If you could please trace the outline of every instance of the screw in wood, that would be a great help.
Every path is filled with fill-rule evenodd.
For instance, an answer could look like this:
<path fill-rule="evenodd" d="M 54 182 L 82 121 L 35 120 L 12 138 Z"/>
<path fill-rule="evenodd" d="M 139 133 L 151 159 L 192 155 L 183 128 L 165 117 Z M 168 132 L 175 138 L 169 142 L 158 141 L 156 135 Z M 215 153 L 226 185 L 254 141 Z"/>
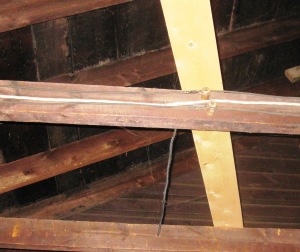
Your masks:
<path fill-rule="evenodd" d="M 202 90 L 201 99 L 204 100 L 208 100 L 210 95 L 210 89 L 208 87 L 204 87 Z"/>
<path fill-rule="evenodd" d="M 208 104 L 208 108 L 207 113 L 209 115 L 213 115 L 215 112 L 217 105 L 218 104 L 214 101 L 210 101 Z"/>

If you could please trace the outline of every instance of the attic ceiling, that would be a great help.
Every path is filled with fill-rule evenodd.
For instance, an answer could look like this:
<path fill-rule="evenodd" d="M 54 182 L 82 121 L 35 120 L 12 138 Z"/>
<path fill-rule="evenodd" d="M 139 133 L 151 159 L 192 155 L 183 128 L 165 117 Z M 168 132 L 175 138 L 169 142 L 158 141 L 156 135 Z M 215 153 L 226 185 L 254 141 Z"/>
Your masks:
<path fill-rule="evenodd" d="M 75 168 L 62 168 L 61 173 L 47 179 L 0 195 L 0 216 L 136 223 L 158 223 L 169 143 L 172 132 L 167 130 L 156 130 L 87 126 L 13 123 L 1 123 L 0 128 L 0 158 L 3 167 L 13 161 L 18 162 L 16 166 L 26 176 L 26 159 L 38 153 L 42 158 L 57 148 L 56 153 L 60 153 L 65 167 L 72 167 L 76 159 L 85 158 L 83 165 Z M 62 83 L 123 86 L 175 89 L 181 89 L 160 4 L 157 0 L 135 0 L 131 1 L 111 1 L 111 6 L 95 3 L 100 1 L 88 1 L 77 8 L 63 8 L 53 14 L 48 6 L 49 12 L 32 11 L 40 14 L 28 19 L 28 23 L 19 22 L 21 18 L 7 26 L 1 23 L 0 46 L 0 80 L 40 81 Z M 273 1 L 231 1 L 211 0 L 222 70 L 224 89 L 282 96 L 300 97 L 300 83 L 291 84 L 284 76 L 284 70 L 300 64 L 300 45 L 299 41 L 300 7 L 298 1 L 279 0 Z M 300 189 L 299 185 L 300 153 L 300 135 L 283 135 L 231 133 L 244 222 L 244 227 L 300 228 Z M 180 131 L 175 146 L 175 158 L 166 217 L 166 224 L 212 226 L 212 221 L 191 133 L 187 131 Z M 10 19 L 17 6 L 8 0 L 0 8 L 0 13 L 6 13 Z M 44 165 L 41 158 L 33 156 L 37 166 Z M 60 161 L 54 157 L 49 162 Z M 24 10 L 24 19 L 29 14 Z"/>

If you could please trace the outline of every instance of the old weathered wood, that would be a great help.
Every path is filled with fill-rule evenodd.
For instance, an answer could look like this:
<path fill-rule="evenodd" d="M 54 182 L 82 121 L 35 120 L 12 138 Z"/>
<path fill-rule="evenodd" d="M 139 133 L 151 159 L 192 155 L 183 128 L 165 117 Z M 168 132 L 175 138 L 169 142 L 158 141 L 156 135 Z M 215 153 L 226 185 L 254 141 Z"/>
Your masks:
<path fill-rule="evenodd" d="M 165 49 L 160 51 L 147 53 L 144 55 L 137 56 L 127 60 L 121 61 L 111 65 L 90 69 L 86 69 L 75 72 L 75 76 L 66 75 L 50 78 L 48 82 L 97 84 L 119 86 L 127 86 L 177 72 L 171 49 Z M 222 34 L 218 35 L 218 47 L 221 60 L 232 57 L 255 50 L 278 44 L 296 39 L 300 37 L 299 26 L 300 22 L 300 18 L 292 18 L 283 20 L 267 22 L 260 25 L 241 29 L 230 33 Z"/>
<path fill-rule="evenodd" d="M 70 83 L 76 83 L 115 86 L 129 86 L 174 73 L 177 72 L 171 49 L 165 49 L 160 51 L 146 53 L 146 54 L 137 56 L 105 66 L 102 66 L 89 69 L 84 69 L 76 72 L 71 76 L 67 74 L 47 79 L 47 82 Z"/>
<path fill-rule="evenodd" d="M 290 41 L 300 38 L 300 32 L 298 28 L 300 24 L 300 17 L 289 18 L 289 19 L 273 21 L 268 22 L 255 26 L 249 27 L 231 32 L 218 36 L 218 45 L 221 59 L 230 58 L 241 54 L 260 49 Z"/>
<path fill-rule="evenodd" d="M 51 0 L 45 0 L 41 2 L 34 0 L 26 0 L 21 2 L 17 0 L 13 0 L 11 1 L 7 1 L 1 2 L 0 11 L 1 20 L 0 27 L 0 32 L 2 32 L 19 28 L 29 25 L 43 22 L 63 17 L 77 14 L 93 10 L 132 1 L 133 0 L 88 0 L 84 1 L 74 0 L 65 1 Z"/>
<path fill-rule="evenodd" d="M 182 88 L 186 90 L 201 89 L 205 87 L 212 89 L 222 90 L 223 88 L 214 28 L 211 10 L 210 1 L 206 0 L 200 1 L 194 0 L 183 6 L 181 0 L 161 0 L 164 12 L 179 77 Z M 242 227 L 243 224 L 240 201 L 230 134 L 226 132 L 208 132 L 192 131 L 207 195 L 214 226 L 219 226 Z M 242 120 L 251 115 L 247 114 Z"/>
<path fill-rule="evenodd" d="M 156 237 L 157 225 L 141 225 L 114 223 L 80 222 L 70 221 L 40 220 L 26 219 L 0 218 L 0 246 L 4 248 L 32 249 L 43 250 L 78 251 L 120 250 L 157 251 L 218 251 L 222 250 L 241 251 L 249 250 L 262 251 L 295 251 L 299 250 L 300 230 L 278 229 L 253 229 L 202 227 L 180 226 L 164 226 L 160 237 Z"/>
<path fill-rule="evenodd" d="M 299 134 L 300 130 L 299 103 L 299 98 L 291 98 L 219 91 L 211 92 L 210 99 L 217 102 L 214 114 L 209 112 L 208 101 L 204 101 L 206 105 L 177 106 L 179 102 L 201 102 L 201 92 L 172 90 L 117 87 L 60 84 L 54 83 L 38 83 L 7 81 L 0 81 L 0 92 L 2 96 L 0 106 L 1 110 L 0 121 L 7 121 L 60 123 L 75 124 L 100 125 L 157 128 L 172 128 L 206 130 L 277 133 L 292 134 Z M 17 96 L 36 97 L 55 99 L 60 98 L 68 102 L 54 100 L 49 102 L 41 101 L 17 100 Z M 272 105 L 273 102 L 287 102 L 295 105 L 282 104 L 285 106 Z M 270 102 L 267 104 L 239 104 L 250 102 Z M 105 101 L 120 101 L 120 104 L 106 104 Z M 5 95 L 18 95 L 13 99 L 5 98 Z M 237 104 L 227 103 L 226 100 L 238 101 Z M 93 101 L 99 99 L 104 100 L 98 104 Z M 73 99 L 91 99 L 85 102 Z M 167 103 L 172 107 L 164 107 Z"/>
<path fill-rule="evenodd" d="M 44 152 L 8 163 L 0 164 L 0 193 L 6 192 L 61 174 L 83 167 L 87 165 L 107 159 L 166 139 L 170 137 L 171 133 L 168 131 L 154 131 L 132 130 L 125 131 L 123 130 L 113 130 L 106 133 L 85 139 L 72 143 Z"/>
<path fill-rule="evenodd" d="M 36 70 L 33 47 L 33 43 L 31 38 L 31 31 L 30 26 L 26 28 L 22 29 L 10 32 L 11 33 L 1 33 L 0 36 L 1 51 L 0 64 L 1 66 L 0 79 L 12 79 L 23 80 L 36 81 Z M 0 17 L 0 26 L 2 22 L 1 14 Z M 1 0 L 0 7 L 2 3 Z"/>
<path fill-rule="evenodd" d="M 4 211 L 0 216 L 6 216 L 49 219 L 54 218 L 59 219 L 68 217 L 76 213 L 117 198 L 153 184 L 158 181 L 165 179 L 165 169 L 167 160 L 167 156 L 153 162 L 151 166 L 147 164 L 143 164 L 125 173 L 92 183 L 83 190 L 67 194 L 62 194 L 28 206 L 19 209 Z M 175 175 L 185 173 L 197 168 L 197 161 L 194 149 L 192 149 L 175 155 L 172 173 Z"/>

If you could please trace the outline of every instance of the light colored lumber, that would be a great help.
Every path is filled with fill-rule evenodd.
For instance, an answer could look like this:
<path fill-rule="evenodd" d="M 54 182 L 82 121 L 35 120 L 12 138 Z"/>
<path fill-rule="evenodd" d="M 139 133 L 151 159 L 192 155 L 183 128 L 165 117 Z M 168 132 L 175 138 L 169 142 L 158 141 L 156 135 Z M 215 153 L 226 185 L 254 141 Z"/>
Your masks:
<path fill-rule="evenodd" d="M 293 251 L 299 251 L 300 230 L 286 229 L 261 229 L 201 227 L 181 226 L 164 226 L 160 237 L 156 237 L 157 225 L 139 225 L 131 224 L 76 221 L 40 220 L 16 218 L 0 218 L 0 248 L 21 249 L 51 250 L 68 251 Z"/>
<path fill-rule="evenodd" d="M 187 1 L 183 4 L 181 0 L 161 0 L 177 69 L 181 85 L 184 90 L 197 90 L 207 87 L 216 90 L 222 90 L 223 88 L 214 28 L 209 0 L 191 0 Z M 243 227 L 243 222 L 237 181 L 230 134 L 231 133 L 221 132 L 204 132 L 194 131 L 193 135 L 203 177 L 212 217 L 215 226 Z"/>
<path fill-rule="evenodd" d="M 287 78 L 288 78 L 291 83 L 294 83 L 300 81 L 300 66 L 295 66 L 295 67 L 285 70 L 285 74 Z"/>

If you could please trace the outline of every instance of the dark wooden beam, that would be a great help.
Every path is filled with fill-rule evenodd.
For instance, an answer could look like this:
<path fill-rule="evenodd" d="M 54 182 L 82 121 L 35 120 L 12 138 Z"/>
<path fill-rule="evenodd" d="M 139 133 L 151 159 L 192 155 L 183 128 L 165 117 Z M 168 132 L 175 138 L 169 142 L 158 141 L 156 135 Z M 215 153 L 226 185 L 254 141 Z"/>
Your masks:
<path fill-rule="evenodd" d="M 61 174 L 73 170 L 131 151 L 169 138 L 173 133 L 166 131 L 124 130 L 111 130 L 111 131 L 72 143 L 44 152 L 9 163 L 0 164 L 0 194 Z"/>
<path fill-rule="evenodd" d="M 171 74 L 176 73 L 176 68 L 171 48 L 153 52 L 149 52 L 143 55 L 140 55 L 105 66 L 85 69 L 75 72 L 71 77 L 70 74 L 65 74 L 47 79 L 46 82 L 66 83 L 99 85 L 116 86 L 129 86 Z"/>
<path fill-rule="evenodd" d="M 152 79 L 171 74 L 176 72 L 175 63 L 171 49 L 165 49 L 160 51 L 147 53 L 144 55 L 138 56 L 103 67 L 89 69 L 85 69 L 78 71 L 72 76 L 66 74 L 48 79 L 49 82 L 72 83 L 97 84 L 116 86 L 128 86 Z M 255 26 L 245 28 L 217 36 L 218 42 L 218 47 L 220 59 L 225 59 L 263 48 L 294 40 L 300 38 L 300 31 L 298 28 L 300 25 L 300 18 L 294 17 L 288 19 L 268 22 Z"/>
<path fill-rule="evenodd" d="M 222 91 L 212 91 L 210 95 L 210 101 L 215 101 L 216 109 L 210 109 L 208 104 L 184 106 L 165 107 L 165 103 L 171 105 L 180 102 L 200 101 L 202 96 L 201 91 L 190 91 L 135 88 L 77 85 L 50 83 L 41 83 L 9 81 L 0 81 L 0 94 L 2 95 L 0 107 L 1 111 L 0 120 L 5 121 L 31 122 L 102 125 L 132 127 L 167 128 L 226 131 L 290 134 L 300 134 L 300 113 L 299 98 L 281 97 Z M 19 99 L 18 96 L 29 97 L 38 97 L 44 99 L 50 99 L 50 102 L 46 101 Z M 109 101 L 120 101 L 120 104 L 108 104 L 104 102 L 94 103 L 98 99 Z M 243 104 L 242 103 L 253 103 L 257 102 L 260 104 Z M 202 101 L 207 103 L 208 99 Z M 6 96 L 11 94 L 13 97 Z M 149 104 L 142 105 L 137 103 Z M 230 102 L 237 101 L 237 103 Z"/>
<path fill-rule="evenodd" d="M 19 28 L 32 24 L 39 23 L 85 12 L 114 5 L 133 1 L 131 0 L 90 0 L 82 2 L 78 0 L 60 1 L 45 0 L 43 3 L 39 3 L 35 0 L 28 0 L 20 2 L 16 0 L 6 0 L 1 2 L 0 15 L 2 17 L 0 25 L 0 32 L 2 32 Z M 287 19 L 272 21 L 226 33 L 218 35 L 218 45 L 221 59 L 229 58 L 240 54 L 278 44 L 286 42 L 300 38 L 300 32 L 298 28 L 300 24 L 300 18 L 296 16 Z M 154 62 L 159 62 L 159 59 Z"/>
<path fill-rule="evenodd" d="M 97 9 L 128 2 L 133 0 L 88 0 L 84 1 L 76 0 L 61 1 L 55 0 L 46 0 L 42 1 L 32 0 L 26 0 L 22 1 L 14 0 L 1 0 L 0 13 L 1 18 L 0 27 L 0 32 L 2 32 L 19 28 L 29 25 L 43 22 L 77 14 Z"/>
<path fill-rule="evenodd" d="M 300 32 L 299 28 L 300 24 L 300 18 L 296 16 L 291 18 L 280 20 L 272 21 L 260 24 L 255 26 L 249 27 L 224 34 L 218 36 L 218 43 L 220 58 L 223 59 L 229 58 L 245 53 L 253 51 L 271 46 L 276 45 L 294 40 L 300 38 Z"/>
<path fill-rule="evenodd" d="M 163 226 L 161 236 L 156 237 L 157 225 L 140 225 L 116 223 L 108 223 L 44 220 L 0 218 L 0 244 L 1 248 L 20 249 L 53 250 L 68 251 L 101 251 L 103 250 L 126 251 L 214 251 L 226 250 L 227 251 L 299 251 L 300 230 L 284 229 L 260 229 L 238 228 L 197 227 L 185 226 Z"/>
<path fill-rule="evenodd" d="M 18 209 L 9 210 L 1 213 L 0 216 L 11 217 L 20 217 L 44 219 L 61 219 L 69 217 L 77 213 L 112 200 L 117 199 L 122 196 L 141 189 L 164 179 L 166 174 L 165 169 L 167 165 L 167 158 L 166 156 L 151 162 L 151 167 L 147 164 L 142 164 L 126 172 L 115 176 L 109 177 L 103 180 L 97 181 L 89 185 L 80 191 L 70 192 L 66 194 L 62 194 Z M 173 175 L 183 174 L 195 169 L 199 169 L 197 158 L 194 148 L 180 153 L 175 153 L 172 171 Z"/>

